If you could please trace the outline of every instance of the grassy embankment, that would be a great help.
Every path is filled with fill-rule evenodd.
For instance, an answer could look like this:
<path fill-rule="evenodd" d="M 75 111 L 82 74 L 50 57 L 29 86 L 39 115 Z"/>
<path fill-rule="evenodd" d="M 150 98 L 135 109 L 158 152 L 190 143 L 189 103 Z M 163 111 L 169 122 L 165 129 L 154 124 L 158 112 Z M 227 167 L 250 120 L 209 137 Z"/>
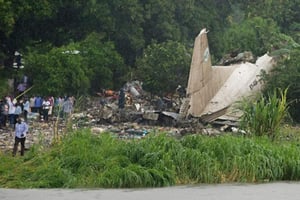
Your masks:
<path fill-rule="evenodd" d="M 43 149 L 41 145 L 34 146 L 22 157 L 11 158 L 11 154 L 0 154 L 0 187 L 9 188 L 93 188 L 97 187 L 110 188 L 153 187 L 169 186 L 182 184 L 213 183 L 246 182 L 250 183 L 259 182 L 289 180 L 300 180 L 300 149 L 298 137 L 300 131 L 287 128 L 273 141 L 266 137 L 255 137 L 235 136 L 227 134 L 223 136 L 212 137 L 197 135 L 186 136 L 179 140 L 165 134 L 151 133 L 143 139 L 129 141 L 116 139 L 109 134 L 104 134 L 97 136 L 91 134 L 89 130 L 82 130 L 70 133 L 58 143 L 54 144 L 50 149 Z"/>

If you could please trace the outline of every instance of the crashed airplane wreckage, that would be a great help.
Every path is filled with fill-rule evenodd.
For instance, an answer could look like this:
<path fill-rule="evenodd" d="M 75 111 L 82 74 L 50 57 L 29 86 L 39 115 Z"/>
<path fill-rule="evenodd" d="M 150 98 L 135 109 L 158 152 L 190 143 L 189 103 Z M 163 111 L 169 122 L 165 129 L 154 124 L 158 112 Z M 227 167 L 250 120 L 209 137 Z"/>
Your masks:
<path fill-rule="evenodd" d="M 254 64 L 249 62 L 243 62 L 226 66 L 212 66 L 207 37 L 207 32 L 204 28 L 195 39 L 193 54 L 188 82 L 185 102 L 182 104 L 180 112 L 181 116 L 184 117 L 190 116 L 199 118 L 204 122 L 212 122 L 217 120 L 224 121 L 232 121 L 237 122 L 239 117 L 241 116 L 241 112 L 231 108 L 233 104 L 258 92 L 262 89 L 262 83 L 260 80 L 261 71 L 268 73 L 274 65 L 274 59 L 266 54 L 258 58 Z"/>
<path fill-rule="evenodd" d="M 103 91 L 96 95 L 100 96 L 100 107 L 98 101 L 87 110 L 89 118 L 93 123 L 102 125 L 106 124 L 119 126 L 123 123 L 131 124 L 129 123 L 154 126 L 164 126 L 181 128 L 180 134 L 189 133 L 196 133 L 204 129 L 204 124 L 209 123 L 217 126 L 221 125 L 224 130 L 233 126 L 237 126 L 241 112 L 234 109 L 234 103 L 255 94 L 261 90 L 263 85 L 260 79 L 261 71 L 269 72 L 275 64 L 274 59 L 266 54 L 258 58 L 254 64 L 254 59 L 244 59 L 239 55 L 230 61 L 231 65 L 223 66 L 212 66 L 207 37 L 207 33 L 204 28 L 196 38 L 195 41 L 188 82 L 185 92 L 180 91 L 180 96 L 179 94 L 168 97 L 153 97 L 142 89 L 142 82 L 136 81 L 130 82 L 123 86 L 125 93 L 125 105 L 123 109 L 118 106 L 118 101 L 120 93 L 113 91 Z M 79 124 L 85 124 L 84 120 L 79 120 Z M 127 128 L 119 128 L 125 130 Z"/>

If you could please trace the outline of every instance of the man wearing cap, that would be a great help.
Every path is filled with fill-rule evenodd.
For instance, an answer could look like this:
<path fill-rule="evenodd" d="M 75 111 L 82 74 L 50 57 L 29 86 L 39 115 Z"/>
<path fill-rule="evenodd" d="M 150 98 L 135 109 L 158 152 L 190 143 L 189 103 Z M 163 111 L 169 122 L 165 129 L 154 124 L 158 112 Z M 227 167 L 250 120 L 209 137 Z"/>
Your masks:
<path fill-rule="evenodd" d="M 19 143 L 21 143 L 21 156 L 25 155 L 24 154 L 25 148 L 25 144 L 26 136 L 28 132 L 28 127 L 27 123 L 25 123 L 19 116 L 17 119 L 17 122 L 15 126 L 15 141 L 13 149 L 13 156 L 16 156 L 17 151 Z"/>

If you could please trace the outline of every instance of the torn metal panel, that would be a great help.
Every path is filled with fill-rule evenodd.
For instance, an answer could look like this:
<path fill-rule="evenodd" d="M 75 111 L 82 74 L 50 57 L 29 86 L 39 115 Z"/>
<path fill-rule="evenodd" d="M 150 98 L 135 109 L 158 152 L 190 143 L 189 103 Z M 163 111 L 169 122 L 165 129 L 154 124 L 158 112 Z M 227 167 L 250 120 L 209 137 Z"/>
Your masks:
<path fill-rule="evenodd" d="M 145 111 L 143 114 L 143 118 L 149 120 L 154 120 L 154 121 L 158 120 L 159 114 L 154 111 Z"/>
<path fill-rule="evenodd" d="M 162 114 L 169 117 L 173 118 L 174 120 L 178 120 L 180 118 L 180 114 L 173 112 L 163 111 Z"/>
<path fill-rule="evenodd" d="M 222 116 L 226 116 L 228 108 L 234 103 L 238 101 L 243 97 L 255 94 L 256 92 L 261 90 L 262 84 L 259 77 L 262 70 L 268 73 L 274 64 L 273 58 L 266 54 L 263 56 L 258 58 L 255 64 L 248 62 L 241 63 L 228 66 L 211 66 L 210 54 L 209 51 L 207 37 L 207 33 L 205 29 L 203 29 L 195 40 L 193 56 L 191 64 L 189 79 L 187 89 L 187 96 L 190 100 L 187 114 L 196 117 L 200 117 L 204 119 L 204 121 L 212 121 L 217 118 Z"/>

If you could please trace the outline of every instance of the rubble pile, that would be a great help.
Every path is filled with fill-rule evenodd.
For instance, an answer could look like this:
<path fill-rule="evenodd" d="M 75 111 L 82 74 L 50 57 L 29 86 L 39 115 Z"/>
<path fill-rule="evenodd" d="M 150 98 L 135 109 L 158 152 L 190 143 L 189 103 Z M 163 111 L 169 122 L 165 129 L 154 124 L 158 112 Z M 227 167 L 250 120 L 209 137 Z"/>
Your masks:
<path fill-rule="evenodd" d="M 120 100 L 119 96 L 120 92 L 114 91 L 103 91 L 95 97 L 86 98 L 82 101 L 77 100 L 74 111 L 70 117 L 73 130 L 84 128 L 89 128 L 93 134 L 100 134 L 104 132 L 109 132 L 114 136 L 121 139 L 140 139 L 150 134 L 155 134 L 163 132 L 175 137 L 180 137 L 189 134 L 194 134 L 198 133 L 210 135 L 220 133 L 220 131 L 210 128 L 205 128 L 197 118 L 188 118 L 182 117 L 179 113 L 180 106 L 185 97 L 176 93 L 172 96 L 158 97 L 152 97 L 144 91 L 137 81 L 133 83 L 128 83 L 123 87 L 125 96 L 124 108 L 120 108 Z M 44 122 L 40 120 L 40 116 L 36 113 L 30 114 L 28 123 L 30 128 L 30 132 L 27 136 L 25 144 L 27 150 L 34 144 L 39 143 L 45 146 L 50 146 L 53 140 L 56 127 L 58 134 L 64 134 L 66 126 L 67 120 L 54 115 L 50 117 L 49 122 Z M 0 150 L 8 151 L 12 150 L 14 141 L 14 130 L 8 127 L 0 130 Z"/>
<path fill-rule="evenodd" d="M 197 133 L 202 132 L 203 126 L 198 119 L 192 118 L 189 119 L 179 114 L 180 107 L 185 97 L 176 90 L 173 95 L 164 96 L 164 97 L 153 96 L 142 90 L 141 82 L 134 82 L 132 83 L 126 83 L 123 89 L 125 93 L 125 101 L 124 106 L 120 106 L 120 96 L 121 91 L 118 92 L 114 91 L 103 91 L 97 95 L 99 96 L 88 100 L 84 106 L 83 111 L 72 115 L 72 121 L 77 128 L 90 127 L 99 127 L 105 130 L 112 131 L 109 127 L 113 127 L 118 130 L 113 132 L 119 132 L 126 135 L 127 133 L 131 136 L 134 131 L 138 135 L 146 135 L 143 130 L 147 128 L 147 132 L 152 132 L 148 130 L 163 128 L 176 129 L 177 132 L 183 135 L 187 133 Z"/>
<path fill-rule="evenodd" d="M 218 65 L 222 65 L 226 66 L 237 63 L 246 62 L 255 63 L 256 59 L 252 52 L 248 51 L 244 51 L 246 52 L 239 52 L 241 53 L 235 52 L 230 53 L 232 54 L 227 54 L 219 61 Z"/>

